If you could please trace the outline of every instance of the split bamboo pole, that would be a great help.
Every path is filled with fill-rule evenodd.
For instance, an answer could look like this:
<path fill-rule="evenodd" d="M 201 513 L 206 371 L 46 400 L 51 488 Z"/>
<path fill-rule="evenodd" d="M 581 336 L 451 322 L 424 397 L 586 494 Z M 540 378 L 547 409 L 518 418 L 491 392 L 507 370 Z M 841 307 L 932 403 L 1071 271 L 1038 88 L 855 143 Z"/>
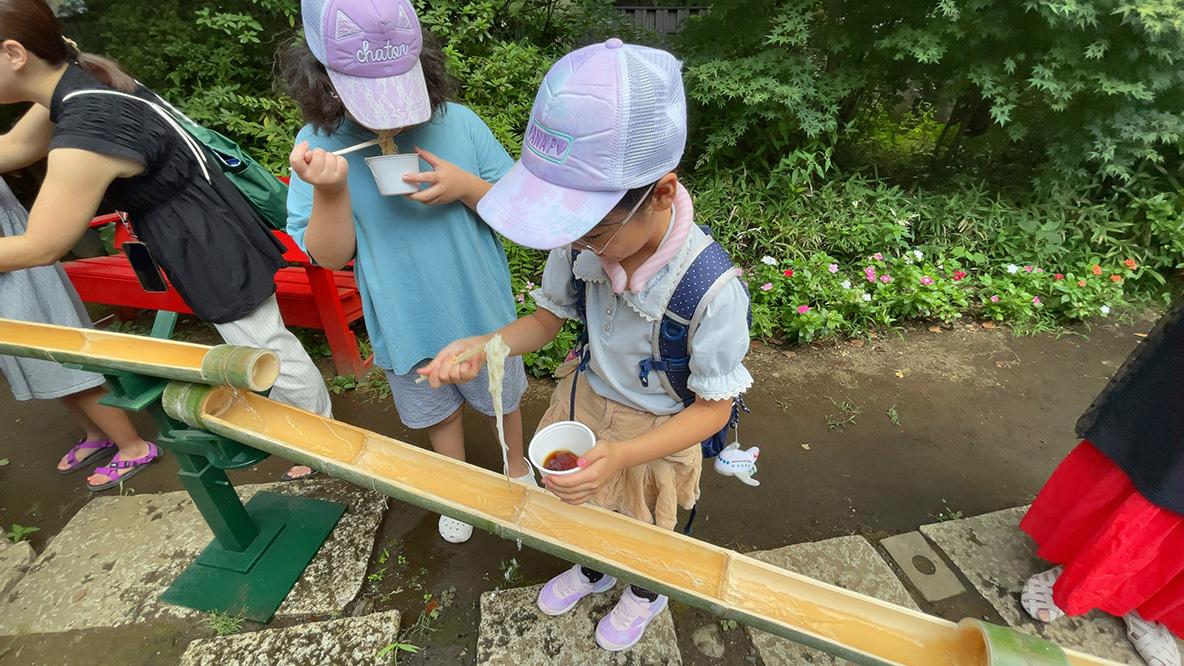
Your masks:
<path fill-rule="evenodd" d="M 205 384 L 226 385 L 251 391 L 264 391 L 272 386 L 279 373 L 279 359 L 273 352 L 231 345 L 206 346 L 139 336 L 10 320 L 0 318 L 0 354 L 45 360 L 67 365 L 97 367 L 173 380 Z"/>
<path fill-rule="evenodd" d="M 421 507 L 456 518 L 497 535 L 574 562 L 581 563 L 716 614 L 861 664 L 904 666 L 1102 665 L 1115 663 L 1057 647 L 1008 629 L 966 620 L 959 625 L 814 580 L 713 545 L 588 505 L 569 506 L 545 491 L 508 482 L 501 476 L 402 442 L 253 395 L 227 389 L 173 383 L 166 388 L 162 402 L 168 415 L 192 425 Z"/>

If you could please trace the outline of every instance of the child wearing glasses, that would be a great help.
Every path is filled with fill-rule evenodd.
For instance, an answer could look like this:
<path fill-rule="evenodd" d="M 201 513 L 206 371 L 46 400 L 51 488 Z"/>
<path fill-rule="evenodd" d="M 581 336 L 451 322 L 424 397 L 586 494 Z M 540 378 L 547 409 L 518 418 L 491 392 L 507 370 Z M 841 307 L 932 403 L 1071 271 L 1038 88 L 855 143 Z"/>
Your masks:
<path fill-rule="evenodd" d="M 686 141 L 686 106 L 679 62 L 667 52 L 610 40 L 568 54 L 549 71 L 536 97 L 519 162 L 482 198 L 477 211 L 491 227 L 518 244 L 550 251 L 540 288 L 531 294 L 539 309 L 498 330 L 514 355 L 538 350 L 553 339 L 568 319 L 585 323 L 585 349 L 560 370 L 562 379 L 538 428 L 573 418 L 592 428 L 599 443 L 579 460 L 579 473 L 544 477 L 547 488 L 569 504 L 588 502 L 673 530 L 678 506 L 691 509 L 698 497 L 702 460 L 700 443 L 721 430 L 732 416 L 733 401 L 753 384 L 743 361 L 749 346 L 747 292 L 725 252 L 695 223 L 691 197 L 675 175 Z M 665 596 L 629 585 L 612 611 L 597 624 L 596 641 L 608 651 L 632 647 L 667 603 Z M 567 613 L 586 595 L 608 591 L 616 582 L 611 576 L 576 565 L 544 585 L 537 602 L 549 616 Z M 454 341 L 420 372 L 435 386 L 470 381 L 484 365 L 484 356 L 453 364 L 456 354 L 486 342 L 492 334 Z M 684 313 L 687 359 L 672 359 L 657 352 L 668 321 L 675 310 Z M 682 286 L 696 281 L 703 287 L 688 298 Z"/>

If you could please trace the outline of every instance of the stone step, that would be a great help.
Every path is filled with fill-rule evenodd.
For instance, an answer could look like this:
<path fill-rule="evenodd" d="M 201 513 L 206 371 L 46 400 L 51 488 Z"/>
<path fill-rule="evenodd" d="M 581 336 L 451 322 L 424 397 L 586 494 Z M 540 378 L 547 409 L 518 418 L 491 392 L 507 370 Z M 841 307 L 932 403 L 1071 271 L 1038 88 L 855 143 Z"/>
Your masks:
<path fill-rule="evenodd" d="M 397 610 L 352 618 L 348 618 L 193 641 L 180 659 L 180 666 L 306 666 L 313 664 L 387 665 L 393 662 L 392 654 L 399 633 L 400 615 Z"/>

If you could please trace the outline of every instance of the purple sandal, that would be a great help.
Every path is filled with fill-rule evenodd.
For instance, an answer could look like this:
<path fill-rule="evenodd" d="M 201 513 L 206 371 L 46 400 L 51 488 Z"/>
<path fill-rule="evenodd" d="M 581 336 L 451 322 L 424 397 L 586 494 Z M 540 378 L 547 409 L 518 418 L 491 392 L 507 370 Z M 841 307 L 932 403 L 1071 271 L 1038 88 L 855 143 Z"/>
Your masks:
<path fill-rule="evenodd" d="M 136 475 L 148 465 L 158 459 L 162 452 L 153 442 L 148 442 L 149 451 L 145 456 L 131 460 L 121 460 L 118 452 L 112 459 L 109 465 L 97 468 L 94 473 L 107 477 L 109 481 L 99 485 L 93 485 L 88 482 L 87 487 L 91 492 L 97 492 L 116 487 Z"/>
<path fill-rule="evenodd" d="M 116 447 L 115 443 L 110 440 L 98 440 L 90 441 L 83 439 L 71 448 L 66 455 L 66 460 L 69 466 L 65 469 L 58 469 L 59 474 L 68 475 L 110 458 Z M 92 450 L 96 452 L 80 459 L 76 455 L 83 450 Z"/>

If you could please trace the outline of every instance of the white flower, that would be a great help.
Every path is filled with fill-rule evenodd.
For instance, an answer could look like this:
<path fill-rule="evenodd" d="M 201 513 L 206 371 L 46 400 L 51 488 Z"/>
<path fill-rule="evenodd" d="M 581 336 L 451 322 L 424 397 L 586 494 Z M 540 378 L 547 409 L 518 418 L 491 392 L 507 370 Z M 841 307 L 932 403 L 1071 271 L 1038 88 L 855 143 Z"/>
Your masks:
<path fill-rule="evenodd" d="M 1014 264 L 1009 264 L 1007 267 L 1007 272 L 1010 274 L 1015 274 L 1019 271 L 1019 267 Z"/>
<path fill-rule="evenodd" d="M 762 257 L 761 262 L 766 265 L 770 266 L 774 266 L 777 264 L 777 260 L 771 256 L 765 255 L 767 256 Z"/>
<path fill-rule="evenodd" d="M 919 250 L 914 250 L 913 253 L 915 256 L 917 261 L 921 261 L 923 258 L 923 253 Z"/>
<path fill-rule="evenodd" d="M 1111 311 L 1111 309 L 1108 305 L 1105 305 L 1101 306 L 1100 310 L 1103 315 L 1109 315 Z"/>
<path fill-rule="evenodd" d="M 907 265 L 912 265 L 914 262 L 911 256 L 907 254 L 903 256 L 903 259 Z"/>
<path fill-rule="evenodd" d="M 842 288 L 846 289 L 850 289 L 852 285 L 851 281 L 848 279 L 849 280 L 844 280 L 841 284 Z"/>
<path fill-rule="evenodd" d="M 861 298 L 865 301 L 869 301 L 873 300 L 871 295 L 867 293 L 863 293 Z"/>

